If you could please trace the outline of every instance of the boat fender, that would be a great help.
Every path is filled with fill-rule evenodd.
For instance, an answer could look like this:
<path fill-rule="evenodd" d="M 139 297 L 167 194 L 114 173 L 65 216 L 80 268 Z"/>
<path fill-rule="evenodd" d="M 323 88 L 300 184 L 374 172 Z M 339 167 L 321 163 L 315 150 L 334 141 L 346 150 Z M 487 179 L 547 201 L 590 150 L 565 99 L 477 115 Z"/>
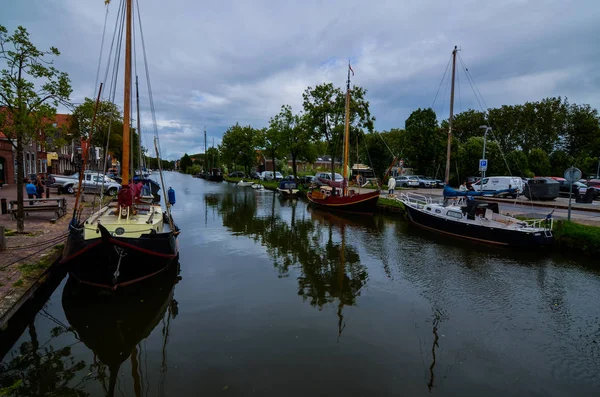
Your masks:
<path fill-rule="evenodd" d="M 173 205 L 176 203 L 175 190 L 171 187 L 169 187 L 168 192 L 168 196 L 169 204 Z"/>

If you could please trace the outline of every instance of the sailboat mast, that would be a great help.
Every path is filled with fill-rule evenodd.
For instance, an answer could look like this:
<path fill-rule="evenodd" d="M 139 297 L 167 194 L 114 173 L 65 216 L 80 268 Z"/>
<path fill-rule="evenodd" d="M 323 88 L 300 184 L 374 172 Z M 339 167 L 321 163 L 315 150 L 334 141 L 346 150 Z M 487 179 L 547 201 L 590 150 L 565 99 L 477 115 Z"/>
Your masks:
<path fill-rule="evenodd" d="M 349 133 L 350 111 L 350 77 L 351 67 L 349 62 L 348 72 L 347 85 L 346 99 L 345 108 L 345 118 L 344 141 L 343 169 L 344 185 L 347 180 L 348 176 L 347 170 L 348 166 L 349 146 Z M 344 187 L 344 194 L 346 194 L 347 187 Z"/>
<path fill-rule="evenodd" d="M 204 127 L 204 146 L 205 150 L 204 155 L 204 163 L 205 171 L 209 170 L 208 169 L 207 164 L 207 140 L 206 127 Z"/>
<path fill-rule="evenodd" d="M 452 55 L 453 55 L 452 70 L 451 92 L 450 105 L 449 128 L 448 132 L 447 155 L 446 167 L 445 172 L 445 184 L 448 185 L 449 181 L 450 163 L 452 134 L 453 118 L 454 95 L 455 85 L 455 72 L 456 60 L 457 46 L 455 46 Z"/>
<path fill-rule="evenodd" d="M 129 182 L 130 166 L 130 154 L 131 146 L 130 141 L 131 87 L 131 48 L 132 26 L 132 0 L 126 0 L 126 37 L 125 60 L 124 93 L 124 105 L 123 124 L 121 173 L 122 181 L 122 186 L 128 186 Z"/>

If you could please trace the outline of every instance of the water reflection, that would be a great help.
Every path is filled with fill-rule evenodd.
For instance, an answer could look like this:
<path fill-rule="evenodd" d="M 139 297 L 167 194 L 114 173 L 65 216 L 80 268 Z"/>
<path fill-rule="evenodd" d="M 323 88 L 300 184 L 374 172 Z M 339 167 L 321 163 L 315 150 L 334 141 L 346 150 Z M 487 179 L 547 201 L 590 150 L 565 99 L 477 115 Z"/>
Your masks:
<path fill-rule="evenodd" d="M 75 359 L 72 354 L 70 345 L 55 350 L 52 342 L 68 331 L 67 327 L 59 325 L 51 329 L 50 337 L 41 345 L 34 321 L 27 327 L 29 339 L 21 343 L 18 348 L 18 352 L 14 351 L 12 359 L 0 363 L 0 396 L 76 396 L 81 397 L 90 395 L 82 390 L 83 386 L 81 382 L 75 385 L 69 384 L 85 367 L 85 361 Z"/>
<path fill-rule="evenodd" d="M 162 276 L 152 278 L 136 286 L 114 292 L 107 292 L 78 283 L 75 279 L 69 278 L 63 290 L 62 303 L 66 317 L 77 336 L 94 354 L 93 362 L 90 366 L 90 372 L 99 381 L 106 396 L 114 396 L 121 365 L 131 357 L 131 373 L 133 380 L 134 395 L 139 396 L 144 395 L 147 382 L 140 363 L 143 347 L 142 341 L 147 338 L 158 324 L 163 320 L 161 378 L 158 385 L 163 388 L 167 367 L 166 362 L 170 320 L 175 318 L 178 312 L 177 301 L 173 298 L 175 285 L 178 280 L 179 264 L 175 263 Z"/>
<path fill-rule="evenodd" d="M 356 299 L 367 280 L 367 271 L 365 266 L 361 264 L 357 248 L 346 241 L 347 230 L 353 224 L 357 227 L 366 227 L 354 218 L 306 208 L 295 200 L 279 200 L 276 195 L 260 197 L 270 201 L 267 211 L 257 212 L 256 197 L 251 194 L 233 194 L 220 196 L 210 195 L 205 196 L 205 205 L 217 208 L 222 218 L 224 226 L 234 233 L 248 236 L 264 245 L 280 278 L 288 277 L 292 269 L 298 271 L 298 295 L 320 310 L 327 304 L 337 302 L 338 332 L 339 338 L 345 326 L 343 318 L 343 307 L 356 305 Z M 276 205 L 291 207 L 285 213 L 276 209 Z"/>

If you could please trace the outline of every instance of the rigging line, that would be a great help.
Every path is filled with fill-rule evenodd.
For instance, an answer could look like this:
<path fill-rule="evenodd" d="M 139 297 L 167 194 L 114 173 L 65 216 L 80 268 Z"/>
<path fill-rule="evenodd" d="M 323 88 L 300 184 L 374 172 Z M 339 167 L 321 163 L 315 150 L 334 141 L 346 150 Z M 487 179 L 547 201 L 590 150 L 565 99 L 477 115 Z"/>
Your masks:
<path fill-rule="evenodd" d="M 111 45 L 109 51 L 109 58 L 108 58 L 104 77 L 104 81 L 105 85 L 109 75 L 110 67 L 112 60 L 112 56 L 115 43 L 117 39 L 119 28 L 118 30 L 120 18 L 124 2 L 121 0 L 117 13 L 113 35 L 111 42 Z M 108 95 L 110 96 L 111 89 L 108 89 Z"/>
<path fill-rule="evenodd" d="M 482 103 L 483 102 L 484 103 L 480 93 L 480 91 L 478 95 L 478 90 L 476 90 L 474 80 L 473 80 L 460 55 L 458 57 L 462 67 L 465 72 L 465 76 L 466 75 L 473 92 L 480 107 L 483 113 L 485 114 L 486 112 Z"/>
<path fill-rule="evenodd" d="M 100 74 L 100 70 L 102 61 L 102 57 L 105 39 L 107 23 L 108 20 L 109 6 L 110 3 L 106 3 L 106 10 L 103 29 L 99 56 L 95 82 L 94 86 L 94 90 L 98 85 L 98 81 Z"/>
<path fill-rule="evenodd" d="M 441 80 L 437 91 L 433 101 L 432 104 L 432 109 L 434 109 L 435 103 L 436 100 L 442 85 L 448 71 L 452 58 L 452 56 L 451 56 L 448 61 L 448 63 L 444 73 Z"/>
<path fill-rule="evenodd" d="M 395 155 L 391 149 L 387 144 L 379 132 L 375 132 L 380 138 L 386 147 L 390 152 L 393 158 Z M 364 133 L 363 131 L 363 135 L 365 135 Z M 366 142 L 365 143 L 366 145 Z"/>

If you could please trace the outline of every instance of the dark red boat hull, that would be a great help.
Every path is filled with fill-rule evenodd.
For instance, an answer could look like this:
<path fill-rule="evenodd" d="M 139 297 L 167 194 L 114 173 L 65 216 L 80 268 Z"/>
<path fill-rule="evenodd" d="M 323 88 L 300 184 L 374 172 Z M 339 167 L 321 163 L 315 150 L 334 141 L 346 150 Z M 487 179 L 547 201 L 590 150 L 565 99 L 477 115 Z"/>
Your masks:
<path fill-rule="evenodd" d="M 308 192 L 307 197 L 310 203 L 320 208 L 331 210 L 355 213 L 363 213 L 370 214 L 375 212 L 380 192 L 378 190 L 373 192 L 343 196 L 327 196 L 323 198 L 315 196 L 313 196 L 313 192 Z"/>

